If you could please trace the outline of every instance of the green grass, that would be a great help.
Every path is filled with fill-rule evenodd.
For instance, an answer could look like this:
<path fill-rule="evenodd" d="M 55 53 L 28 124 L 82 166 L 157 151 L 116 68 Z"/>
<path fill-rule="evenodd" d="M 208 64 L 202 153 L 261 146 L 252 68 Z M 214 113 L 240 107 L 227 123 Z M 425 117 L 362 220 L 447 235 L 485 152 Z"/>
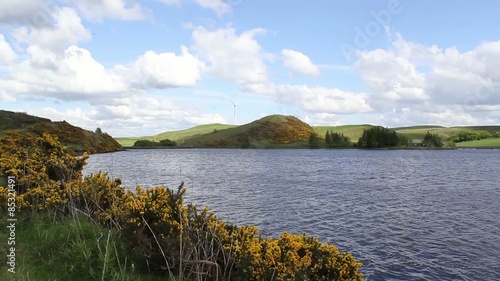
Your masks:
<path fill-rule="evenodd" d="M 233 126 L 223 129 L 219 129 L 215 131 L 213 130 L 209 131 L 204 134 L 194 135 L 190 137 L 183 140 L 179 145 L 191 146 L 195 146 L 202 145 L 207 143 L 214 142 L 221 140 L 229 139 L 236 135 L 240 133 L 244 133 L 251 128 L 255 126 L 255 124 L 252 123 L 239 126 Z"/>
<path fill-rule="evenodd" d="M 182 130 L 173 131 L 165 132 L 152 136 L 136 137 L 120 137 L 114 138 L 119 144 L 125 147 L 129 147 L 133 146 L 136 141 L 140 139 L 155 141 L 159 141 L 165 139 L 169 139 L 176 142 L 181 145 L 183 141 L 192 137 L 206 134 L 225 129 L 238 127 L 234 125 L 230 125 L 214 123 L 215 124 L 209 124 L 197 126 L 188 129 Z"/>
<path fill-rule="evenodd" d="M 500 148 L 500 138 L 490 138 L 486 139 L 473 141 L 456 143 L 456 147 L 493 147 Z"/>
<path fill-rule="evenodd" d="M 442 141 L 447 139 L 453 135 L 463 130 L 464 129 L 456 128 L 429 128 L 415 129 L 411 128 L 413 129 L 399 129 L 395 131 L 406 136 L 414 142 L 419 142 L 423 140 L 427 132 L 435 134 L 437 134 L 441 137 Z"/>
<path fill-rule="evenodd" d="M 438 126 L 433 127 L 429 126 L 429 127 L 426 126 L 423 128 L 408 127 L 404 128 L 396 128 L 396 131 L 406 136 L 416 142 L 423 140 L 424 137 L 427 132 L 434 133 L 439 135 L 444 142 L 450 137 L 457 134 L 461 131 L 487 131 L 491 133 L 496 131 L 500 131 L 500 126 L 471 126 L 449 127 L 450 128 L 442 127 L 436 127 Z"/>
<path fill-rule="evenodd" d="M 180 143 L 185 140 L 192 137 L 196 136 L 210 133 L 216 131 L 237 127 L 234 125 L 220 124 L 214 123 L 216 124 L 210 124 L 197 126 L 189 129 L 176 131 L 166 132 L 153 136 L 143 138 L 149 140 L 158 141 L 164 139 L 169 139 Z"/>
<path fill-rule="evenodd" d="M 373 127 L 373 125 L 363 124 L 361 125 L 354 125 L 332 126 L 316 126 L 312 128 L 322 137 L 324 137 L 326 133 L 326 131 L 336 132 L 337 133 L 341 133 L 350 138 L 351 142 L 357 142 L 360 137 L 362 136 L 363 132 L 364 129 L 368 129 L 372 127 Z"/>
<path fill-rule="evenodd" d="M 400 127 L 389 128 L 396 131 L 406 129 L 406 130 L 417 129 L 435 129 L 444 128 L 446 127 L 435 125 L 418 125 L 414 126 Z"/>
<path fill-rule="evenodd" d="M 32 280 L 36 281 L 69 280 L 76 281 L 99 280 L 141 280 L 145 281 L 168 280 L 165 276 L 159 277 L 137 272 L 128 258 L 125 243 L 118 236 L 116 231 L 103 228 L 91 222 L 85 216 L 69 217 L 57 217 L 47 214 L 41 214 L 31 218 L 24 217 L 17 220 L 15 233 L 16 249 L 16 273 L 7 272 L 7 258 L 8 246 L 6 242 L 8 235 L 6 231 L 0 231 L 0 239 L 6 243 L 0 243 L 0 280 Z M 2 221 L 0 225 L 2 229 L 6 229 L 6 216 L 1 216 Z"/>
<path fill-rule="evenodd" d="M 129 147 L 133 146 L 136 141 L 142 138 L 140 137 L 122 137 L 118 138 L 114 138 L 118 143 L 124 147 Z"/>
<path fill-rule="evenodd" d="M 223 139 L 227 139 L 232 137 L 240 133 L 245 133 L 251 128 L 256 126 L 255 122 L 243 125 L 239 126 L 233 126 L 222 129 L 216 131 L 212 130 L 204 134 L 194 135 L 184 140 L 183 144 L 188 145 L 196 145 L 201 142 L 205 143 L 209 142 L 216 141 Z"/>

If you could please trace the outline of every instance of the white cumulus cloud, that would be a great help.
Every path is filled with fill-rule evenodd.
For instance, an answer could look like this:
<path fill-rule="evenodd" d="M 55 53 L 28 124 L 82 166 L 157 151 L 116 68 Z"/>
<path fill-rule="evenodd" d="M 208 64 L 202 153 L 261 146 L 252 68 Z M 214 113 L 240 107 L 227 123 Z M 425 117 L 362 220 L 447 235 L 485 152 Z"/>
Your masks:
<path fill-rule="evenodd" d="M 44 49 L 50 50 L 55 53 L 63 53 L 67 46 L 87 41 L 91 39 L 91 34 L 89 30 L 83 26 L 81 19 L 78 15 L 75 10 L 67 7 L 57 8 L 53 15 L 55 26 L 34 27 L 26 26 L 19 27 L 13 31 L 13 36 L 18 43 L 25 43 L 29 45 L 36 45 Z"/>
<path fill-rule="evenodd" d="M 264 94 L 274 96 L 278 102 L 285 104 L 294 105 L 303 110 L 313 113 L 344 114 L 359 113 L 366 113 L 374 111 L 368 102 L 368 94 L 345 91 L 337 88 L 317 87 L 313 87 L 306 85 L 278 84 L 269 83 L 265 84 L 252 85 L 246 90 L 259 94 Z"/>
<path fill-rule="evenodd" d="M 497 111 L 500 103 L 500 71 L 496 64 L 500 59 L 500 41 L 484 42 L 468 51 L 461 51 L 455 47 L 442 48 L 435 45 L 427 45 L 406 41 L 399 33 L 397 37 L 387 49 L 378 49 L 360 52 L 355 67 L 363 80 L 370 90 L 368 102 L 374 109 L 374 113 L 379 114 L 380 123 L 395 126 L 413 124 L 438 124 L 446 126 L 459 125 L 494 124 L 500 122 Z"/>
<path fill-rule="evenodd" d="M 17 55 L 13 50 L 11 46 L 5 39 L 4 35 L 0 33 L 0 66 L 3 66 L 8 65 L 16 59 Z"/>
<path fill-rule="evenodd" d="M 108 70 L 98 62 L 94 60 L 88 50 L 75 46 L 71 46 L 67 48 L 62 56 L 58 56 L 49 51 L 33 46 L 28 49 L 29 58 L 16 65 L 12 66 L 12 75 L 0 81 L 0 86 L 10 90 L 14 93 L 35 96 L 50 96 L 62 100 L 87 100 L 98 97 L 104 94 L 115 95 L 120 95 L 128 91 L 128 87 L 122 81 L 121 77 Z"/>
<path fill-rule="evenodd" d="M 311 76 L 317 76 L 321 74 L 319 67 L 314 64 L 309 57 L 301 52 L 296 51 L 288 49 L 284 49 L 280 52 L 283 56 L 283 62 L 285 66 L 290 69 L 295 73 L 300 74 Z"/>
<path fill-rule="evenodd" d="M 208 30 L 201 26 L 194 28 L 192 35 L 194 42 L 194 48 L 201 58 L 207 62 L 207 73 L 216 77 L 241 85 L 260 83 L 267 81 L 267 69 L 264 60 L 266 56 L 262 51 L 261 47 L 255 38 L 256 35 L 264 33 L 266 31 L 260 28 L 247 31 L 240 34 L 236 33 L 235 29 L 231 28 L 218 29 L 213 31 Z"/>
<path fill-rule="evenodd" d="M 196 57 L 189 53 L 188 48 L 182 45 L 180 56 L 173 53 L 157 53 L 153 51 L 148 51 L 136 60 L 129 74 L 127 75 L 132 83 L 132 86 L 142 88 L 157 88 L 180 87 L 184 86 L 191 87 L 196 85 L 200 78 L 200 74 L 203 64 Z"/>
<path fill-rule="evenodd" d="M 30 26 L 34 26 L 41 27 L 51 25 L 52 21 L 52 16 L 57 8 L 50 1 L 44 0 L 2 0 L 0 3 L 0 23 L 7 23 L 9 24 L 18 23 Z"/>

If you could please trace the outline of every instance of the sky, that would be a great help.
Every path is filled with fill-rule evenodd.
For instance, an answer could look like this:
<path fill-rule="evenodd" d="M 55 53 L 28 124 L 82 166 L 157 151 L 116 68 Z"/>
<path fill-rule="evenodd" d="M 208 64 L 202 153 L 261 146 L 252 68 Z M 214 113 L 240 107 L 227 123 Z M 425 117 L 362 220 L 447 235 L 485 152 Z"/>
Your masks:
<path fill-rule="evenodd" d="M 312 125 L 374 124 L 390 127 L 431 124 L 447 126 L 500 124 L 500 1 L 365 0 L 355 1 L 318 0 L 314 1 L 206 0 L 1 0 L 0 5 L 0 109 L 21 112 L 70 123 L 88 130 L 99 128 L 113 136 L 144 136 L 211 123 L 245 124 L 270 114 L 293 115 Z"/>

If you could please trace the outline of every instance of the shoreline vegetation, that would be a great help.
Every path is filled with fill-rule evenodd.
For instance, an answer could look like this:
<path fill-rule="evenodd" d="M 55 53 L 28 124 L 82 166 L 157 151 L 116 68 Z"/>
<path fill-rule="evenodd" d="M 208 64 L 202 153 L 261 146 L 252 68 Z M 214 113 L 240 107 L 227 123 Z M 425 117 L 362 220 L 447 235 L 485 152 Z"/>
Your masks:
<path fill-rule="evenodd" d="M 359 268 L 363 265 L 350 254 L 310 236 L 285 233 L 276 238 L 264 237 L 256 227 L 235 225 L 218 219 L 208 208 L 184 203 L 183 198 L 186 191 L 182 183 L 175 189 L 160 187 L 144 189 L 139 186 L 133 191 L 121 186 L 120 180 L 112 180 L 104 173 L 93 174 L 84 178 L 81 173 L 89 154 L 77 156 L 67 147 L 60 144 L 56 137 L 46 134 L 39 136 L 17 134 L 7 138 L 0 138 L 0 179 L 9 179 L 9 184 L 0 182 L 0 208 L 2 212 L 0 227 L 6 227 L 7 218 L 16 217 L 16 241 L 12 249 L 5 243 L 0 244 L 0 251 L 4 253 L 15 252 L 14 273 L 7 270 L 9 259 L 5 254 L 0 259 L 0 280 L 179 280 L 259 280 L 364 280 Z M 12 189 L 15 189 L 15 209 L 10 205 Z M 2 232 L 0 239 L 7 241 L 8 236 Z"/>
<path fill-rule="evenodd" d="M 59 122 L 54 122 L 49 119 L 34 116 L 21 112 L 13 112 L 0 110 L 0 139 L 5 138 L 10 138 L 17 135 L 22 135 L 41 136 L 46 133 L 57 137 L 59 142 L 73 152 L 81 154 L 85 152 L 92 153 L 100 153 L 120 151 L 124 148 L 108 134 L 97 128 L 93 131 L 89 131 L 72 125 L 65 121 Z"/>
<path fill-rule="evenodd" d="M 427 125 L 392 128 L 387 128 L 368 124 L 333 126 L 312 126 L 293 116 L 271 115 L 241 126 L 220 124 L 212 124 L 200 125 L 189 129 L 162 133 L 154 136 L 143 137 L 113 138 L 98 127 L 93 131 L 85 130 L 65 122 L 53 122 L 49 119 L 32 116 L 22 112 L 13 112 L 0 110 L 0 138 L 4 138 L 14 134 L 25 134 L 39 136 L 45 133 L 57 136 L 60 143 L 76 153 L 105 153 L 138 148 L 320 148 L 379 148 L 402 149 L 428 149 L 459 148 L 500 149 L 500 126 L 482 126 L 446 127 L 435 125 Z M 374 138 L 367 138 L 361 144 L 359 140 L 365 132 L 373 130 L 386 131 L 386 139 L 379 139 L 373 143 Z M 397 144 L 390 141 L 390 134 L 394 134 L 400 139 Z"/>
<path fill-rule="evenodd" d="M 399 149 L 440 149 L 447 148 L 451 149 L 468 147 L 477 148 L 500 148 L 500 126 L 441 127 L 436 125 L 387 128 L 367 124 L 355 125 L 331 126 L 311 126 L 292 116 L 271 115 L 250 123 L 239 126 L 216 124 L 210 124 L 198 126 L 185 130 L 166 132 L 154 136 L 123 138 L 115 138 L 125 149 L 135 149 L 137 141 L 149 141 L 153 142 L 168 141 L 176 143 L 176 148 L 306 148 L 360 148 L 359 141 L 365 131 L 373 130 L 373 128 L 383 128 L 395 133 L 402 141 L 396 145 L 392 144 L 384 145 L 384 148 Z M 316 136 L 315 144 L 308 141 L 312 134 Z"/>

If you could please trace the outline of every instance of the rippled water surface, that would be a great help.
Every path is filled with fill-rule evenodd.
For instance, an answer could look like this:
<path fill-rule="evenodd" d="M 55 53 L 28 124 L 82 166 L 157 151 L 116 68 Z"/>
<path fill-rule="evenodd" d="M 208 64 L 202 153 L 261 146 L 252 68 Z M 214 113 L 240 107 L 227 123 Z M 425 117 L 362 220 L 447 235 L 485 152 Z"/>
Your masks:
<path fill-rule="evenodd" d="M 279 150 L 205 149 L 168 149 L 164 150 L 136 150 L 91 156 L 84 173 L 108 171 L 111 177 L 121 178 L 124 186 L 133 188 L 137 184 L 147 187 L 163 185 L 176 189 L 182 180 L 188 189 L 187 200 L 202 205 L 206 205 L 215 210 L 220 218 L 236 223 L 257 225 L 267 235 L 276 236 L 283 231 L 311 234 L 336 245 L 343 251 L 351 252 L 364 264 L 362 268 L 366 280 L 500 280 L 500 150 L 456 150 L 434 151 L 382 150 L 305 150 L 283 149 Z"/>

